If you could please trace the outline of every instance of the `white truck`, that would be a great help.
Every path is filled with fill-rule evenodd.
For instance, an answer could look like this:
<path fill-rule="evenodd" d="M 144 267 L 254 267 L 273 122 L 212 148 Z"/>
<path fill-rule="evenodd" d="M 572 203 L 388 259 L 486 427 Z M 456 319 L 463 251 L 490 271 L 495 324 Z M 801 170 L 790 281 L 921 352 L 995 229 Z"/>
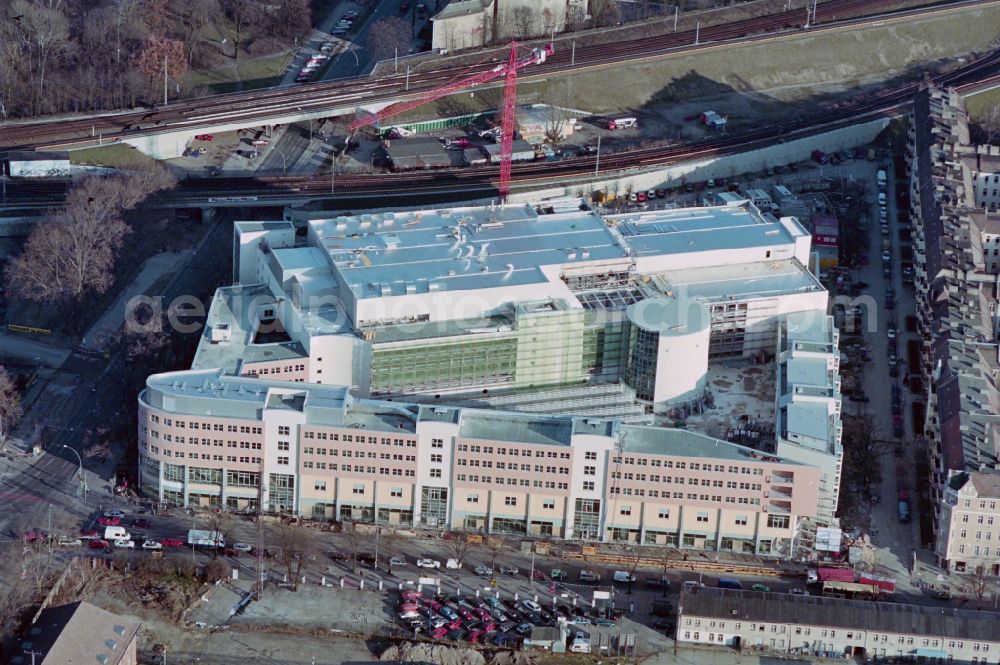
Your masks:
<path fill-rule="evenodd" d="M 131 536 L 123 526 L 106 526 L 104 534 L 104 539 L 110 542 L 117 540 L 131 540 Z"/>
<path fill-rule="evenodd" d="M 221 532 L 216 531 L 192 529 L 188 531 L 188 536 L 187 541 L 188 545 L 200 547 L 211 547 L 220 548 L 225 547 L 225 541 Z"/>

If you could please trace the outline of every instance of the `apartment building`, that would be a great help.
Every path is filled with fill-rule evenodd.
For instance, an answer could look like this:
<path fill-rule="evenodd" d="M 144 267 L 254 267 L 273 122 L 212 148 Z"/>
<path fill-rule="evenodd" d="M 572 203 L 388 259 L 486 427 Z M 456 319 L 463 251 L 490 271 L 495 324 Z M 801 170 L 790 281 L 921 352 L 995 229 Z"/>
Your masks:
<path fill-rule="evenodd" d="M 839 501 L 840 481 L 843 459 L 841 410 L 839 333 L 833 322 L 833 316 L 791 317 L 781 323 L 776 356 L 777 371 L 775 414 L 776 452 L 779 456 L 815 466 L 821 470 L 820 499 L 818 509 L 818 522 L 833 525 Z"/>
<path fill-rule="evenodd" d="M 977 486 L 992 486 L 984 477 L 998 473 L 1000 433 L 997 415 L 1000 411 L 997 310 L 998 284 L 992 249 L 997 233 L 994 216 L 976 205 L 982 188 L 971 168 L 985 153 L 970 143 L 968 123 L 963 100 L 956 92 L 930 86 L 916 95 L 908 145 L 913 212 L 918 321 L 923 346 L 920 373 L 926 392 L 926 421 L 923 426 L 930 466 L 929 490 L 934 511 L 936 550 L 941 565 L 956 568 L 961 560 L 968 567 L 972 554 L 958 555 L 958 547 L 986 549 L 988 542 L 969 543 L 961 528 L 955 528 L 952 501 L 958 499 L 951 484 L 966 473 L 986 474 L 974 482 L 961 485 L 969 493 Z"/>
<path fill-rule="evenodd" d="M 946 570 L 973 573 L 982 570 L 986 575 L 996 576 L 1000 575 L 1000 495 L 1000 473 L 964 472 L 953 472 L 949 479 L 941 502 L 939 536 L 935 546 L 936 558 Z"/>
<path fill-rule="evenodd" d="M 1000 657 L 1000 614 L 962 609 L 822 597 L 709 588 L 684 590 L 679 602 L 676 638 L 679 644 L 713 645 L 778 656 L 836 658 L 864 662 L 874 659 L 904 659 L 909 662 L 995 663 Z"/>
<path fill-rule="evenodd" d="M 619 420 L 532 414 L 354 398 L 346 387 L 229 376 L 220 370 L 190 370 L 150 376 L 139 398 L 139 478 L 144 494 L 178 505 L 255 511 L 260 496 L 262 510 L 322 519 L 338 519 L 574 539 L 659 544 L 703 550 L 724 550 L 786 556 L 802 519 L 816 516 L 820 482 L 818 468 L 683 430 L 630 425 Z"/>

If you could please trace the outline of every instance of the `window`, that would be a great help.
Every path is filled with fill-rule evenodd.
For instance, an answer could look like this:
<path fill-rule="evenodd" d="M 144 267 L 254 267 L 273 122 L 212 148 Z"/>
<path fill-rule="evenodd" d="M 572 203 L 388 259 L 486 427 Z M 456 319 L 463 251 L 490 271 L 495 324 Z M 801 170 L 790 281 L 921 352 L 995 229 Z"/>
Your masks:
<path fill-rule="evenodd" d="M 443 456 L 440 454 L 432 454 L 431 457 L 430 461 L 433 463 L 441 463 L 443 460 Z"/>
<path fill-rule="evenodd" d="M 588 460 L 596 460 L 597 458 L 597 453 L 594 451 L 589 451 L 585 453 L 585 459 Z"/>
<path fill-rule="evenodd" d="M 477 494 L 469 494 L 466 499 L 468 503 L 478 503 L 479 501 L 479 495 Z"/>
<path fill-rule="evenodd" d="M 315 491 L 326 491 L 327 487 L 326 481 L 315 481 L 314 488 Z"/>
<path fill-rule="evenodd" d="M 659 519 L 669 519 L 670 515 L 670 513 L 669 509 L 660 509 L 658 515 Z"/>
<path fill-rule="evenodd" d="M 584 469 L 584 475 L 592 475 L 590 476 L 596 475 L 596 467 L 592 466 L 585 466 Z"/>
<path fill-rule="evenodd" d="M 278 444 L 278 450 L 281 451 L 289 451 L 290 447 L 290 445 L 288 441 L 279 441 Z"/>
<path fill-rule="evenodd" d="M 706 512 L 699 512 L 696 517 L 696 521 L 699 522 L 708 522 L 709 520 L 709 514 Z"/>
<path fill-rule="evenodd" d="M 583 490 L 586 491 L 593 491 L 595 488 L 595 483 L 592 481 L 584 481 L 583 484 Z"/>
<path fill-rule="evenodd" d="M 738 525 L 746 525 L 747 523 L 747 516 L 745 515 L 737 515 L 735 518 L 735 524 Z"/>
<path fill-rule="evenodd" d="M 401 498 L 403 492 L 402 488 L 398 487 L 394 487 L 390 489 L 390 496 L 394 498 Z"/>
<path fill-rule="evenodd" d="M 352 493 L 358 495 L 365 495 L 365 488 L 364 484 L 355 484 L 352 489 Z"/>
<path fill-rule="evenodd" d="M 542 505 L 543 509 L 551 510 L 555 508 L 555 501 L 551 499 L 543 500 Z"/>
<path fill-rule="evenodd" d="M 767 526 L 770 528 L 778 528 L 787 529 L 789 525 L 789 517 L 782 515 L 772 515 L 768 515 L 768 521 Z"/>
<path fill-rule="evenodd" d="M 277 459 L 277 463 L 280 465 L 288 465 L 289 463 L 289 457 L 285 456 L 279 456 Z"/>
<path fill-rule="evenodd" d="M 442 477 L 442 473 L 441 469 L 435 468 L 430 470 L 430 477 L 433 478 L 440 478 Z"/>
<path fill-rule="evenodd" d="M 626 516 L 631 515 L 631 506 L 629 505 L 623 505 L 620 509 L 620 514 Z"/>
<path fill-rule="evenodd" d="M 505 505 L 508 506 L 516 506 L 517 504 L 517 498 L 508 496 L 506 497 L 505 498 Z"/>
<path fill-rule="evenodd" d="M 288 435 L 290 434 L 290 430 L 289 426 L 279 426 L 278 429 L 278 434 L 281 435 Z"/>

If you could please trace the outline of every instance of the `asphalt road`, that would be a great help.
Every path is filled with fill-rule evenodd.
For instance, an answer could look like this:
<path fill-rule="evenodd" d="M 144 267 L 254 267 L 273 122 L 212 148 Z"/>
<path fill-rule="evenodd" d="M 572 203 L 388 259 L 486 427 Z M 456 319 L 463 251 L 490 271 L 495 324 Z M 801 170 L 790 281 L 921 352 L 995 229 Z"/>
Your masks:
<path fill-rule="evenodd" d="M 59 368 L 59 373 L 74 376 L 78 379 L 67 396 L 58 404 L 40 397 L 33 406 L 43 413 L 36 419 L 54 433 L 39 456 L 9 460 L 0 475 L 0 496 L 4 501 L 4 510 L 0 517 L 0 527 L 7 532 L 15 526 L 22 527 L 29 523 L 38 528 L 47 528 L 49 504 L 83 520 L 109 501 L 112 466 L 83 460 L 89 491 L 85 502 L 80 494 L 79 463 L 76 455 L 63 446 L 82 452 L 83 437 L 88 430 L 103 424 L 125 409 L 135 409 L 135 404 L 121 404 L 116 391 L 102 390 L 103 386 L 121 379 L 125 359 L 118 355 L 107 360 L 72 351 Z M 206 276 L 228 252 L 230 223 L 224 221 L 215 223 L 191 260 L 190 267 L 179 271 L 164 295 L 165 303 L 182 294 L 201 295 L 211 288 Z"/>

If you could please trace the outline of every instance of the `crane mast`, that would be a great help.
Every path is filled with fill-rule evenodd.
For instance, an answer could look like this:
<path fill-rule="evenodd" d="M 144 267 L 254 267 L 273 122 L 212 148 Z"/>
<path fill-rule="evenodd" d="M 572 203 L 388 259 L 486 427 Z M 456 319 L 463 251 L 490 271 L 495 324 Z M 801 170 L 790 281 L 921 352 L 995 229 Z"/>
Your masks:
<path fill-rule="evenodd" d="M 532 49 L 529 54 L 518 57 L 518 44 L 511 41 L 508 62 L 460 80 L 440 86 L 425 93 L 418 98 L 392 104 L 374 113 L 361 115 L 348 125 L 349 133 L 369 124 L 380 125 L 383 120 L 468 88 L 486 83 L 504 77 L 504 92 L 501 125 L 500 179 L 498 187 L 502 203 L 506 201 L 510 191 L 513 140 L 516 110 L 516 91 L 518 70 L 528 65 L 543 63 L 553 52 L 553 46 L 549 44 L 541 48 Z"/>

